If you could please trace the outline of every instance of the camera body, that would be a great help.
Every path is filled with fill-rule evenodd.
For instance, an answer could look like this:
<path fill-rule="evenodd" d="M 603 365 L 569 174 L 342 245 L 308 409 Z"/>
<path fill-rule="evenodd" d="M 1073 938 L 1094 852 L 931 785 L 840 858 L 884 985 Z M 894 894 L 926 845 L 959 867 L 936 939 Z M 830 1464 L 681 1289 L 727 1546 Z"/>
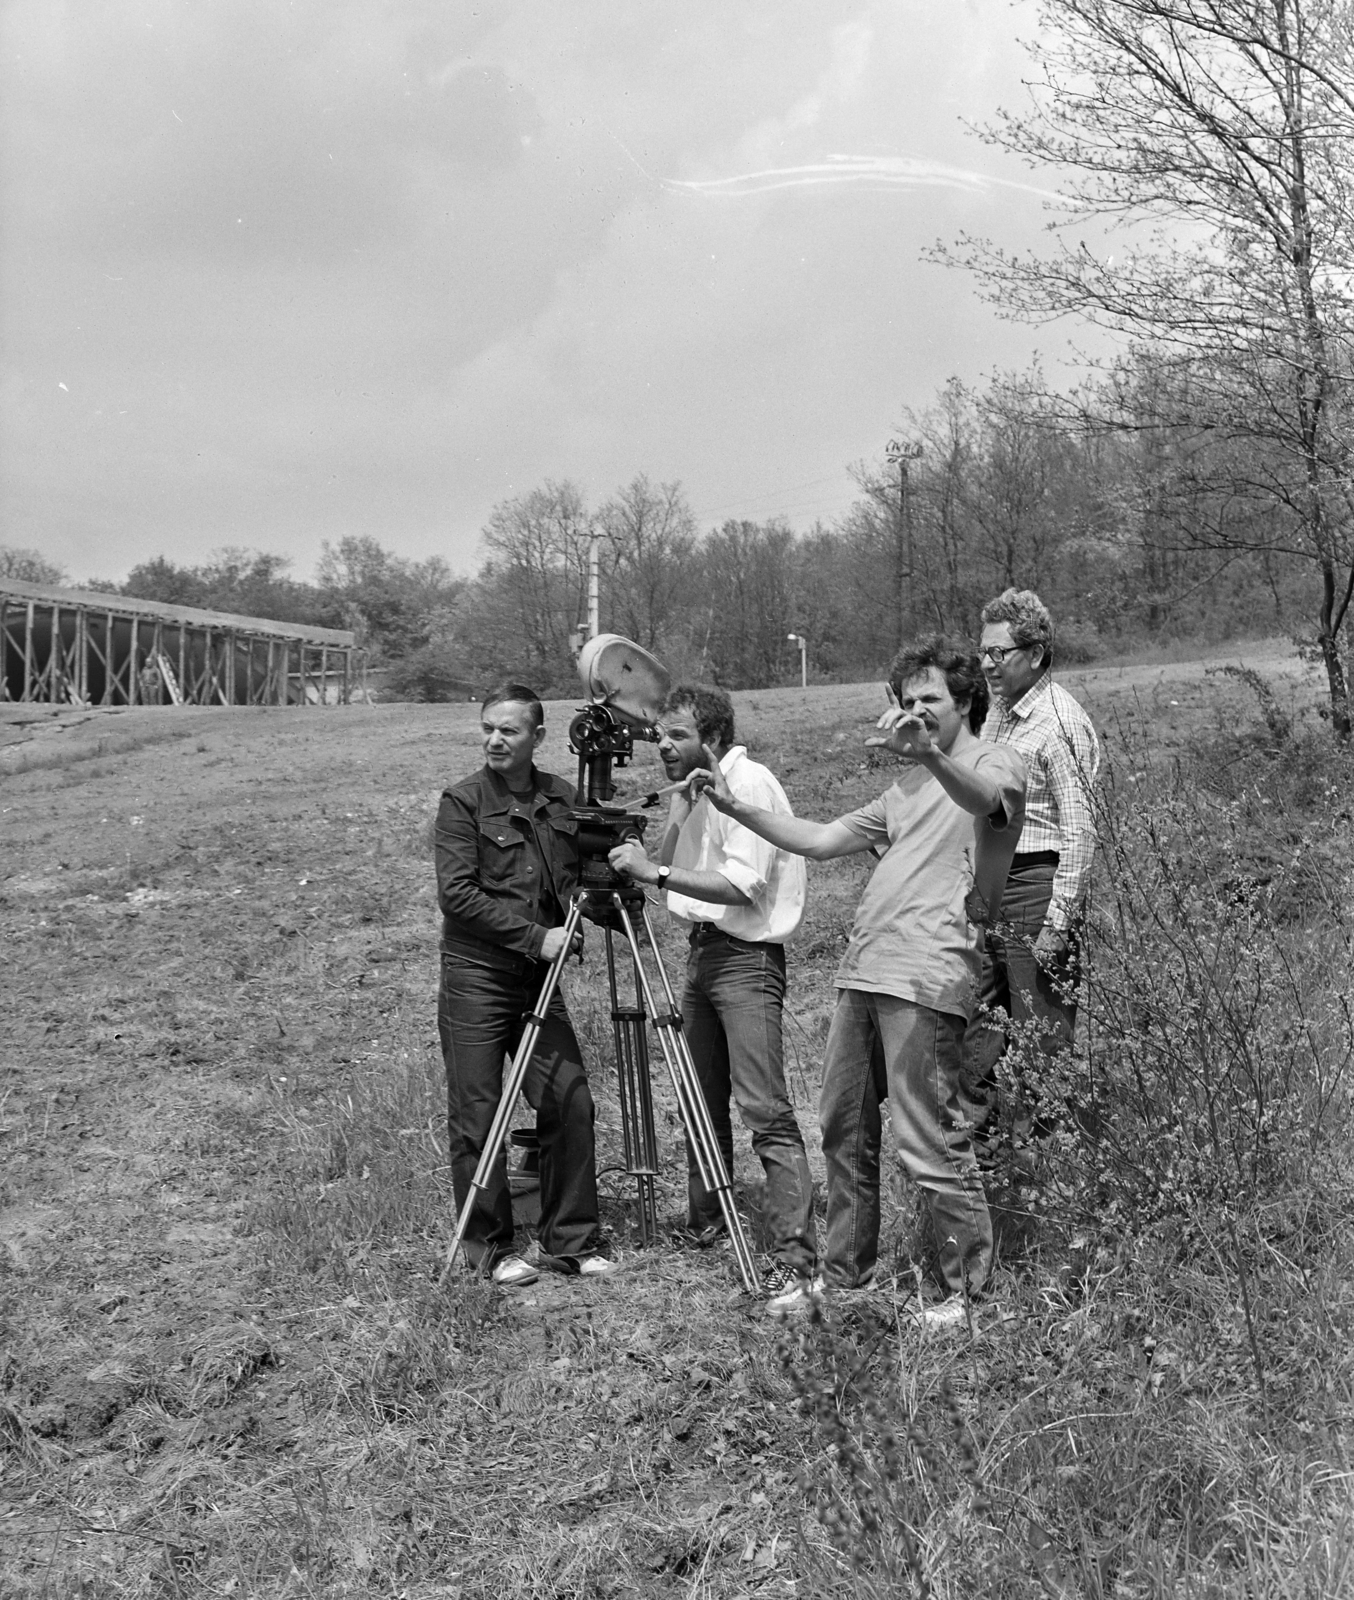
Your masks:
<path fill-rule="evenodd" d="M 601 634 L 589 641 L 579 658 L 579 674 L 592 702 L 578 710 L 569 727 L 569 749 L 578 756 L 578 806 L 572 813 L 578 823 L 581 889 L 606 895 L 620 893 L 632 899 L 643 894 L 639 887 L 611 869 L 608 859 L 611 850 L 630 839 L 641 840 L 646 819 L 608 803 L 614 798 L 613 768 L 626 765 L 632 756 L 635 737 L 654 742 L 660 737 L 655 722 L 670 683 L 669 674 L 653 656 L 632 641 L 613 634 Z"/>
<path fill-rule="evenodd" d="M 583 801 L 572 813 L 578 824 L 580 863 L 579 885 L 584 891 L 633 893 L 636 887 L 609 867 L 609 851 L 629 839 L 641 840 L 646 819 L 605 803 L 614 797 L 613 766 L 624 766 L 633 753 L 634 727 L 605 704 L 595 703 L 582 708 L 569 725 L 570 750 L 579 756 L 578 792 Z M 641 737 L 652 731 L 647 724 L 640 724 Z"/>

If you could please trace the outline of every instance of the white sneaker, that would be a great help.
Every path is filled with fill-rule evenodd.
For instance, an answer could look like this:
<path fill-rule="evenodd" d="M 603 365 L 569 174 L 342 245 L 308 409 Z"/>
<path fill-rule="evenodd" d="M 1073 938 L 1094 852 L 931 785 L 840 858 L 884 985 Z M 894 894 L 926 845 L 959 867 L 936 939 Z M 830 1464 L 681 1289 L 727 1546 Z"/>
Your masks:
<path fill-rule="evenodd" d="M 963 1325 L 967 1322 L 967 1312 L 963 1296 L 954 1293 L 943 1300 L 923 1306 L 917 1313 L 917 1319 L 922 1327 L 937 1330 L 949 1329 Z"/>
<path fill-rule="evenodd" d="M 493 1283 L 502 1287 L 521 1287 L 535 1282 L 539 1275 L 535 1267 L 519 1255 L 508 1255 L 499 1259 L 494 1266 L 491 1274 Z"/>
<path fill-rule="evenodd" d="M 612 1275 L 620 1270 L 618 1262 L 599 1253 L 593 1253 L 576 1258 L 578 1276 L 600 1278 Z"/>
<path fill-rule="evenodd" d="M 766 1303 L 766 1312 L 769 1317 L 782 1319 L 806 1314 L 813 1306 L 821 1304 L 825 1286 L 824 1276 L 819 1272 L 810 1279 L 798 1278 L 790 1287 L 768 1299 Z"/>

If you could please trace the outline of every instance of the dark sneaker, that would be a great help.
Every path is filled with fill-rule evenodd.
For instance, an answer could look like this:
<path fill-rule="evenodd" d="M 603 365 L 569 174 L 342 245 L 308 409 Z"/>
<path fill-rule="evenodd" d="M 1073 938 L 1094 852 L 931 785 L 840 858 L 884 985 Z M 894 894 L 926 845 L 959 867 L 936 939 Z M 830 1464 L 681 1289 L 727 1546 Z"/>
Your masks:
<path fill-rule="evenodd" d="M 762 1284 L 764 1292 L 768 1298 L 774 1298 L 797 1284 L 801 1278 L 801 1274 L 782 1260 L 774 1260 L 762 1275 Z"/>

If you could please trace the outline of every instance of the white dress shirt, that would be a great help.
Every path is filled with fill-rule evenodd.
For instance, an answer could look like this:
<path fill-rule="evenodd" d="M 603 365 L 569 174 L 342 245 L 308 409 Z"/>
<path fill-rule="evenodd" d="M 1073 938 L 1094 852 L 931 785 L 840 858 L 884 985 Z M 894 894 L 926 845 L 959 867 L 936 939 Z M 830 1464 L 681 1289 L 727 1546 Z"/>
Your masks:
<path fill-rule="evenodd" d="M 715 809 L 703 795 L 680 830 L 671 864 L 678 869 L 718 873 L 749 897 L 751 905 L 726 905 L 703 902 L 670 889 L 665 896 L 669 912 L 684 921 L 713 923 L 731 937 L 751 942 L 784 944 L 802 920 L 806 897 L 806 870 L 803 858 L 777 848 Z M 782 787 L 768 768 L 748 758 L 744 746 L 732 746 L 720 760 L 720 768 L 736 799 L 756 808 L 788 815 L 793 813 Z"/>

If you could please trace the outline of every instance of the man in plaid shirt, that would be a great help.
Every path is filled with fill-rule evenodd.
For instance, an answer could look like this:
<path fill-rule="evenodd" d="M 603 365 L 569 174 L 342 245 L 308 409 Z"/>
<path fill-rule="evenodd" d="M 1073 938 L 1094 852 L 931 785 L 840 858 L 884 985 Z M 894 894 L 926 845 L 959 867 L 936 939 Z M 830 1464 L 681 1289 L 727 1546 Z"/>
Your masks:
<path fill-rule="evenodd" d="M 1025 759 L 1028 771 L 1025 825 L 1008 877 L 998 925 L 988 929 L 980 1005 L 1005 1009 L 1015 1023 L 1035 1023 L 1044 1052 L 1051 1056 L 1071 1044 L 1076 1020 L 1080 930 L 1096 841 L 1092 800 L 1100 759 L 1099 742 L 1087 714 L 1079 702 L 1051 679 L 1054 631 L 1050 613 L 1034 591 L 1009 588 L 983 608 L 980 659 L 993 698 L 981 732 L 985 740 L 1012 745 Z M 1006 1044 L 1003 1032 L 978 1020 L 970 1028 L 965 1042 L 961 1105 L 979 1130 L 991 1128 L 996 1102 L 995 1066 Z"/>

